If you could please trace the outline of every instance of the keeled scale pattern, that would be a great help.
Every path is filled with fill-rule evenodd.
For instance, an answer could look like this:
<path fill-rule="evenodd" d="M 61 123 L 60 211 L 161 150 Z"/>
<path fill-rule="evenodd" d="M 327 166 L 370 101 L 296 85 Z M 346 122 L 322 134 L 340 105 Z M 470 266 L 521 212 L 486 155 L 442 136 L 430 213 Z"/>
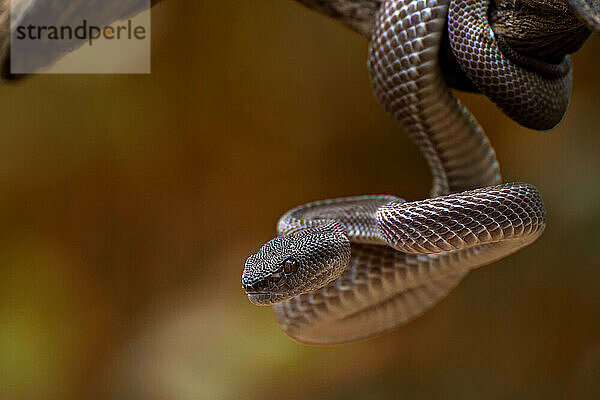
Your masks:
<path fill-rule="evenodd" d="M 448 29 L 451 46 L 459 64 L 475 85 L 512 119 L 525 126 L 534 129 L 550 129 L 560 122 L 569 103 L 572 83 L 571 57 L 566 56 L 560 69 L 566 72 L 560 77 L 546 76 L 522 67 L 508 60 L 498 48 L 496 40 L 487 20 L 488 0 L 479 1 L 467 0 L 453 0 L 448 15 Z"/>
<path fill-rule="evenodd" d="M 426 158 L 434 178 L 433 196 L 496 184 L 500 182 L 500 173 L 493 149 L 483 131 L 474 119 L 452 95 L 443 80 L 438 60 L 438 53 L 448 9 L 448 0 L 397 0 L 384 3 L 379 13 L 375 32 L 370 42 L 368 63 L 375 93 L 388 112 L 394 117 L 417 144 Z"/>
<path fill-rule="evenodd" d="M 342 276 L 325 287 L 293 298 L 284 302 L 274 304 L 274 310 L 280 326 L 286 333 L 299 342 L 313 344 L 334 344 L 353 341 L 383 333 L 421 314 L 446 295 L 462 278 L 478 258 L 471 250 L 457 254 L 447 253 L 436 255 L 420 256 L 402 253 L 385 246 L 353 244 L 352 249 L 352 257 L 346 270 Z"/>
<path fill-rule="evenodd" d="M 368 238 L 379 234 L 379 242 L 387 245 L 352 244 L 350 263 L 340 277 L 325 287 L 308 292 L 273 306 L 282 330 L 301 343 L 328 344 L 352 341 L 371 336 L 392 328 L 422 313 L 451 290 L 469 270 L 504 257 L 533 242 L 541 235 L 545 226 L 545 210 L 538 192 L 533 186 L 522 183 L 510 183 L 408 203 L 398 199 L 386 204 L 380 204 L 384 196 L 364 196 L 350 201 L 361 199 L 362 210 L 373 210 L 365 202 L 371 201 L 378 206 L 378 212 L 360 215 L 361 208 L 354 208 L 356 220 L 371 221 L 354 227 L 355 240 L 363 232 Z M 295 209 L 293 218 L 311 220 L 302 214 L 303 209 L 311 214 L 318 213 L 319 203 L 312 203 L 311 207 Z M 320 203 L 327 208 L 331 208 L 332 200 Z"/>
<path fill-rule="evenodd" d="M 391 203 L 380 208 L 377 213 L 383 236 L 390 246 L 407 253 L 435 253 L 506 240 L 521 239 L 528 236 L 539 236 L 545 227 L 545 209 L 541 198 L 536 188 L 525 183 L 512 183 L 485 188 L 409 203 Z"/>
<path fill-rule="evenodd" d="M 324 286 L 273 305 L 278 321 L 285 332 L 300 342 L 318 344 L 342 343 L 372 336 L 393 328 L 420 314 L 448 293 L 470 269 L 495 261 L 536 240 L 545 227 L 545 209 L 535 188 L 526 184 L 498 185 L 463 193 L 447 194 L 497 184 L 500 180 L 499 168 L 493 151 L 484 133 L 474 119 L 450 93 L 441 76 L 437 58 L 449 0 L 389 0 L 383 4 L 369 50 L 369 66 L 376 95 L 391 115 L 398 120 L 424 153 L 434 176 L 433 195 L 442 197 L 408 203 L 391 196 L 365 196 L 316 202 L 291 210 L 279 220 L 278 231 L 284 235 L 339 219 L 353 242 L 350 262 L 341 277 Z"/>
<path fill-rule="evenodd" d="M 332 220 L 336 221 L 344 227 L 348 239 L 355 243 L 387 244 L 381 239 L 376 214 L 380 206 L 393 202 L 404 203 L 403 199 L 389 195 L 365 195 L 359 196 L 318 201 L 302 205 L 287 212 L 279 219 L 277 230 L 279 235 L 285 235 L 321 225 Z"/>

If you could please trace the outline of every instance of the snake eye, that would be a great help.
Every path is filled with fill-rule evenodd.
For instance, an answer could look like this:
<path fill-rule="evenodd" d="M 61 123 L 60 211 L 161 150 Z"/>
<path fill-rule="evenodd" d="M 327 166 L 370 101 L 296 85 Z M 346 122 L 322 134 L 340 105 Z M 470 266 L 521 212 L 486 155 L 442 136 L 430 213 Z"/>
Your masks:
<path fill-rule="evenodd" d="M 292 274 L 297 271 L 298 265 L 297 261 L 293 258 L 289 257 L 283 263 L 283 269 L 285 274 L 288 275 Z"/>

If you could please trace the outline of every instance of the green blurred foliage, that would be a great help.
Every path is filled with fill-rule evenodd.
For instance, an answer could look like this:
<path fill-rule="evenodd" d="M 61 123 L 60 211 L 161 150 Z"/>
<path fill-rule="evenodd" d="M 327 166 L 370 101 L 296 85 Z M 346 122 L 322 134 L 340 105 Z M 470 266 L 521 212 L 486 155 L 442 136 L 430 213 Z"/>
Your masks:
<path fill-rule="evenodd" d="M 574 58 L 574 91 L 568 115 L 553 132 L 531 132 L 506 119 L 486 98 L 459 94 L 486 129 L 498 153 L 506 181 L 526 181 L 539 186 L 549 212 L 549 226 L 540 240 L 520 253 L 470 274 L 443 302 L 414 322 L 379 338 L 349 346 L 322 348 L 297 345 L 280 331 L 269 309 L 251 306 L 239 287 L 244 259 L 273 235 L 276 221 L 285 210 L 310 200 L 365 193 L 394 193 L 410 199 L 426 197 L 432 179 L 418 150 L 387 116 L 372 95 L 366 67 L 366 41 L 342 27 L 289 1 L 258 0 L 246 2 L 163 2 L 153 10 L 152 74 L 147 76 L 44 75 L 1 88 L 2 132 L 0 136 L 0 397 L 4 399 L 297 399 L 400 398 L 423 399 L 536 399 L 600 397 L 600 264 L 596 250 L 600 239 L 600 73 L 600 39 L 593 37 Z"/>

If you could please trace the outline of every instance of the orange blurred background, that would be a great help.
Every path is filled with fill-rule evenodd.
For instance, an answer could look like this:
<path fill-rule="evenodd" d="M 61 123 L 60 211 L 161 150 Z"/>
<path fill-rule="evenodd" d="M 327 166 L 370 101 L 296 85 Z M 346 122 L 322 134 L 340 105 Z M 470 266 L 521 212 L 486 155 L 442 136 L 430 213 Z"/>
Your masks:
<path fill-rule="evenodd" d="M 541 190 L 549 215 L 547 231 L 536 243 L 511 257 L 471 273 L 443 302 L 410 324 L 371 341 L 340 347 L 310 347 L 297 344 L 280 331 L 270 309 L 252 306 L 241 291 L 240 276 L 245 258 L 273 236 L 276 220 L 287 209 L 312 200 L 366 193 L 394 193 L 411 200 L 426 197 L 432 179 L 418 150 L 372 96 L 366 64 L 366 41 L 343 27 L 290 1 L 257 0 L 244 2 L 163 2 L 152 10 L 152 75 L 41 75 L 18 84 L 0 86 L 2 129 L 0 148 L 0 399 L 383 399 L 393 397 L 416 399 L 507 399 L 600 398 L 600 265 L 597 246 L 600 241 L 600 38 L 592 37 L 574 57 L 574 89 L 570 108 L 563 122 L 550 133 L 529 131 L 508 120 L 487 100 L 477 95 L 459 95 L 485 127 L 501 161 L 505 180 L 531 182 Z"/>

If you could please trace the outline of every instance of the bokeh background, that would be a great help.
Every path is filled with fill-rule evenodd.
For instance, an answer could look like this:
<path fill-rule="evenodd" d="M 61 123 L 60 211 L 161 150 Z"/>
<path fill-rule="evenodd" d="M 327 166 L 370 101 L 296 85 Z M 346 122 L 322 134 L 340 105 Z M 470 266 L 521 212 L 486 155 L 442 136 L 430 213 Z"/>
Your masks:
<path fill-rule="evenodd" d="M 555 130 L 541 133 L 527 130 L 506 119 L 487 99 L 472 95 L 459 95 L 485 127 L 498 153 L 506 181 L 527 181 L 539 187 L 549 212 L 548 229 L 537 243 L 506 259 L 471 273 L 446 299 L 414 322 L 376 339 L 342 347 L 310 347 L 296 344 L 279 330 L 270 309 L 251 306 L 239 287 L 244 259 L 273 236 L 276 220 L 286 209 L 311 200 L 365 193 L 395 193 L 411 200 L 426 197 L 432 179 L 418 150 L 384 112 L 371 93 L 366 64 L 366 42 L 357 35 L 289 0 L 258 0 L 241 2 L 167 1 L 152 9 L 152 75 L 42 75 L 18 84 L 0 86 L 0 399 L 401 399 L 507 399 L 600 398 L 600 228 L 600 40 L 594 36 L 574 57 L 574 93 L 567 116 Z"/>

